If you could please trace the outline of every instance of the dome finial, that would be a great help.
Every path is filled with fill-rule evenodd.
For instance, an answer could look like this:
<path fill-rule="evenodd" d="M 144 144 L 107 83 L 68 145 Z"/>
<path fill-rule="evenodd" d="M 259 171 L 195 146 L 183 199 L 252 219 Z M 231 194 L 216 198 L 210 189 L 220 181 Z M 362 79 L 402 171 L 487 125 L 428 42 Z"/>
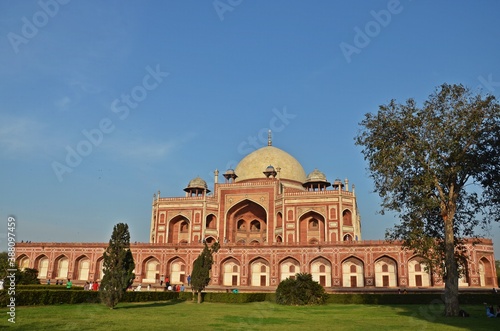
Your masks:
<path fill-rule="evenodd" d="M 271 130 L 268 130 L 268 146 L 272 146 L 272 135 Z"/>

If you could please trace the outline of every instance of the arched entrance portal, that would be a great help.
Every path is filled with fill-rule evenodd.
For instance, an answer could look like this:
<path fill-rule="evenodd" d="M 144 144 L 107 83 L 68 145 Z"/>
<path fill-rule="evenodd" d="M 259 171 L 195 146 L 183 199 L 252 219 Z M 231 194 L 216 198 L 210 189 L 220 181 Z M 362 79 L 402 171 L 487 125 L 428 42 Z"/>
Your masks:
<path fill-rule="evenodd" d="M 259 258 L 251 262 L 251 283 L 250 281 L 251 286 L 269 286 L 269 281 L 270 267 L 268 262 L 261 258 Z"/>
<path fill-rule="evenodd" d="M 305 244 L 314 244 L 325 241 L 325 222 L 323 216 L 315 212 L 308 212 L 300 217 L 299 223 L 300 229 L 300 243 Z"/>
<path fill-rule="evenodd" d="M 239 261 L 233 258 L 228 258 L 222 262 L 223 278 L 223 285 L 226 286 L 239 286 L 240 284 L 240 271 L 241 267 Z"/>
<path fill-rule="evenodd" d="M 235 243 L 246 244 L 250 243 L 261 244 L 267 241 L 267 215 L 265 209 L 255 202 L 249 200 L 245 200 L 238 203 L 228 211 L 227 218 L 229 221 L 229 237 L 231 242 Z"/>
<path fill-rule="evenodd" d="M 395 261 L 391 258 L 387 257 L 382 257 L 375 262 L 375 287 L 393 287 L 397 286 L 397 265 Z"/>

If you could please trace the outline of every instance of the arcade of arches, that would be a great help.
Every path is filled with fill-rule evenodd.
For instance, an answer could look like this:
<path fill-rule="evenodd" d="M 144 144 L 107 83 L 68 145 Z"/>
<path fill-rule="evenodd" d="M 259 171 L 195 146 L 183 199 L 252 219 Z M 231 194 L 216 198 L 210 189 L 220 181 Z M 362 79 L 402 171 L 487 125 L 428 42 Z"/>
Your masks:
<path fill-rule="evenodd" d="M 315 245 L 300 249 L 300 254 L 291 253 L 290 249 L 278 244 L 268 247 L 272 253 L 251 247 L 237 244 L 221 244 L 221 248 L 216 255 L 212 275 L 212 285 L 231 287 L 263 287 L 276 286 L 279 282 L 300 272 L 311 273 L 314 279 L 326 288 L 345 287 L 362 287 L 413 288 L 443 286 L 441 279 L 425 266 L 421 257 L 405 254 L 401 255 L 399 246 L 386 246 L 392 253 L 378 254 L 381 242 L 366 241 L 346 247 L 325 248 Z M 38 268 L 40 280 L 72 278 L 75 282 L 98 281 L 103 277 L 102 264 L 102 254 L 106 245 L 90 244 L 83 255 L 76 256 L 74 252 L 57 255 L 59 251 L 66 250 L 65 244 L 48 244 L 44 253 L 30 249 L 29 244 L 18 245 L 23 252 L 16 260 L 22 268 Z M 203 244 L 179 246 L 164 246 L 145 244 L 132 244 L 131 248 L 136 262 L 136 283 L 151 284 L 159 283 L 161 276 L 169 276 L 172 284 L 185 284 L 192 269 L 192 265 L 202 248 Z M 497 287 L 494 263 L 490 256 L 475 254 L 474 258 L 477 262 L 478 268 L 460 279 L 460 287 Z M 487 242 L 479 245 L 483 249 L 490 247 L 492 243 Z M 473 269 L 475 262 L 471 261 L 467 269 Z M 354 247 L 359 254 L 354 255 L 350 252 Z"/>
<path fill-rule="evenodd" d="M 270 134 L 267 145 L 254 151 L 244 157 L 236 167 L 221 174 L 214 170 L 213 186 L 209 189 L 207 183 L 198 176 L 187 183 L 184 196 L 162 197 L 159 191 L 153 195 L 149 242 L 130 244 L 136 265 L 136 283 L 156 284 L 164 275 L 174 284 L 185 283 L 193 265 L 204 244 L 219 241 L 221 248 L 216 255 L 211 277 L 213 286 L 242 288 L 275 287 L 282 280 L 306 272 L 326 288 L 369 288 L 442 287 L 443 283 L 435 270 L 429 270 L 421 258 L 406 251 L 397 243 L 362 240 L 361 224 L 355 187 L 347 179 L 328 181 L 326 175 L 316 168 L 307 175 L 300 163 L 288 153 L 273 146 Z M 37 268 L 41 280 L 71 278 L 74 283 L 99 280 L 103 277 L 102 256 L 107 243 L 30 243 L 16 244 L 16 260 L 22 268 Z M 479 244 L 467 246 L 469 259 L 460 282 L 461 287 L 497 287 L 497 283 L 492 240 L 483 238 Z"/>

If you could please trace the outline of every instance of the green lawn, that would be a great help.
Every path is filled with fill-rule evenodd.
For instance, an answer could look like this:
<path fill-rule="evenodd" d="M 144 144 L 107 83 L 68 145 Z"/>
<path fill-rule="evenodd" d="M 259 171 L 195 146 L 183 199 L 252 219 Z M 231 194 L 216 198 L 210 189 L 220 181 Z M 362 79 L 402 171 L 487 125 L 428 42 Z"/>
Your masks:
<path fill-rule="evenodd" d="M 146 331 L 153 330 L 279 330 L 291 331 L 296 330 L 418 330 L 500 330 L 500 318 L 487 318 L 482 306 L 464 306 L 472 316 L 468 318 L 446 318 L 441 316 L 443 305 L 393 305 L 389 306 L 371 305 L 349 305 L 331 304 L 323 306 L 292 307 L 266 302 L 239 304 L 205 303 L 200 305 L 190 302 L 170 301 L 153 303 L 124 303 L 111 310 L 102 305 L 90 304 L 28 307 L 16 307 L 16 324 L 9 323 L 5 308 L 0 309 L 1 315 L 0 328 L 23 330 L 138 330 Z"/>

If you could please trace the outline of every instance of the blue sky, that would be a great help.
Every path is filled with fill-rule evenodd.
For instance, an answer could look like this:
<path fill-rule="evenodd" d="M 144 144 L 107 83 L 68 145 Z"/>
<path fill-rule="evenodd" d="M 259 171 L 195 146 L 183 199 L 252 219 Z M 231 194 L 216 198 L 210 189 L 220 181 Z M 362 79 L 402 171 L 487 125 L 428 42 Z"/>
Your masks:
<path fill-rule="evenodd" d="M 0 215 L 5 221 L 10 214 L 17 218 L 17 240 L 106 242 L 115 223 L 124 222 L 130 225 L 132 241 L 148 241 L 152 195 L 160 189 L 162 196 L 183 196 L 183 189 L 192 178 L 200 176 L 211 185 L 215 168 L 223 171 L 236 165 L 247 153 L 265 144 L 265 131 L 273 127 L 273 144 L 296 157 L 308 173 L 317 168 L 325 173 L 329 180 L 348 178 L 356 186 L 364 239 L 382 239 L 386 229 L 398 220 L 378 214 L 380 199 L 372 191 L 373 186 L 360 150 L 353 142 L 363 116 L 394 98 L 401 102 L 411 97 L 423 102 L 441 83 L 463 83 L 478 91 L 488 92 L 500 97 L 500 24 L 498 18 L 500 4 L 496 1 L 263 1 L 84 1 L 52 0 L 30 1 L 3 0 L 0 5 Z M 498 224 L 494 224 L 489 234 L 495 241 L 497 260 L 500 255 L 500 232 Z M 7 228 L 0 229 L 0 240 L 5 239 Z"/>

